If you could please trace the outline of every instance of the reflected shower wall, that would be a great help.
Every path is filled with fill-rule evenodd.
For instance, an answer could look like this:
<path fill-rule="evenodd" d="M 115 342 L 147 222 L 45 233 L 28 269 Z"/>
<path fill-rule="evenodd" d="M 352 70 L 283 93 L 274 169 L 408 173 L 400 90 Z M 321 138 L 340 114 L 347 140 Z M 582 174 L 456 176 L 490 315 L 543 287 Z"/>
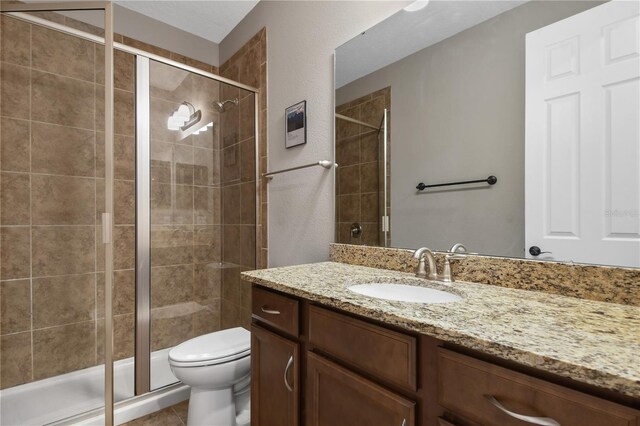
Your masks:
<path fill-rule="evenodd" d="M 336 117 L 336 129 L 335 142 L 337 170 L 336 179 L 336 198 L 337 214 L 336 239 L 338 243 L 376 246 L 385 245 L 381 219 L 384 214 L 384 164 L 385 160 L 382 122 L 385 109 L 387 109 L 387 166 L 390 159 L 390 120 L 391 88 L 387 87 L 336 107 L 336 113 L 345 116 L 374 127 L 378 130 L 341 119 Z M 351 232 L 353 224 L 360 224 L 361 232 Z M 387 184 L 387 212 L 390 205 L 389 184 Z M 387 176 L 391 172 L 387 167 Z"/>

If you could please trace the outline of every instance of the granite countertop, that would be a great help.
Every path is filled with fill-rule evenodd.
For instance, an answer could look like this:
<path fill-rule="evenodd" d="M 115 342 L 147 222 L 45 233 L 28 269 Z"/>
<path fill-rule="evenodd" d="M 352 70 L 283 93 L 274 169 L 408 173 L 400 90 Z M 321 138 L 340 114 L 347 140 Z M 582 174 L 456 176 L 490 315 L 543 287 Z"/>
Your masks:
<path fill-rule="evenodd" d="M 306 299 L 474 349 L 525 365 L 634 397 L 640 398 L 640 307 L 586 300 L 538 292 L 465 282 L 455 282 L 448 286 L 415 278 L 412 274 L 332 262 L 324 262 L 246 272 L 242 274 L 244 280 Z M 414 284 L 422 284 L 456 293 L 464 297 L 462 301 L 443 304 L 423 304 L 382 300 L 356 294 L 346 289 L 351 285 L 379 281 L 379 277 L 392 281 L 409 280 Z"/>

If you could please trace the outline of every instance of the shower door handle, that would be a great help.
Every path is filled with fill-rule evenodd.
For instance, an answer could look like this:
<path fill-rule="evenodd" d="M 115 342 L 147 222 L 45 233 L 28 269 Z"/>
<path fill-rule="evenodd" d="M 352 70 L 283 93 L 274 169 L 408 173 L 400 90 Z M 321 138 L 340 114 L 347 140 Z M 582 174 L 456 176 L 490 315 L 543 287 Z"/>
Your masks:
<path fill-rule="evenodd" d="M 290 369 L 293 364 L 293 354 L 289 359 L 285 368 L 284 373 L 284 383 L 289 392 L 293 392 L 293 390 L 292 385 L 289 384 L 288 377 L 288 373 Z"/>

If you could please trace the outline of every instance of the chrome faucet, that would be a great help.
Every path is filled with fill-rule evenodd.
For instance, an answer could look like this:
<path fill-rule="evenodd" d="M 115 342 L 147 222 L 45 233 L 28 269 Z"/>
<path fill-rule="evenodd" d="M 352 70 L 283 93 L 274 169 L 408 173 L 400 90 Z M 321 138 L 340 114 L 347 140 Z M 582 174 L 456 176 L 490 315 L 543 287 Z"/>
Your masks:
<path fill-rule="evenodd" d="M 432 280 L 438 280 L 438 276 L 437 267 L 433 253 L 429 248 L 423 247 L 418 249 L 414 251 L 413 257 L 418 260 L 418 266 L 416 272 L 416 277 L 425 278 Z M 426 262 L 428 261 L 429 272 L 427 274 L 427 269 Z"/>
<path fill-rule="evenodd" d="M 450 260 L 464 258 L 467 251 L 466 247 L 462 244 L 458 243 L 453 245 L 449 251 L 445 256 L 444 267 L 442 275 L 438 274 L 435 258 L 433 252 L 429 248 L 423 247 L 415 250 L 413 257 L 418 260 L 418 265 L 416 271 L 416 277 L 448 283 L 454 282 L 454 281 L 451 271 Z M 428 273 L 427 270 L 427 261 L 428 263 Z"/>

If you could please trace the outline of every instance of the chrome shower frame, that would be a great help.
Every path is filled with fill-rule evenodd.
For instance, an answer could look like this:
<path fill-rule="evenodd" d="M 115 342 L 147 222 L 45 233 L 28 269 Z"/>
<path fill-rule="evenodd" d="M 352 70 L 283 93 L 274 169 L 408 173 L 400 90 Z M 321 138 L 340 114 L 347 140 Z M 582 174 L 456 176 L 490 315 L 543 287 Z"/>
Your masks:
<path fill-rule="evenodd" d="M 254 151 L 255 155 L 256 235 L 255 242 L 259 241 L 258 236 L 261 211 L 259 138 L 260 90 L 254 87 L 120 43 L 114 42 L 113 5 L 111 1 L 81 1 L 17 4 L 10 4 L 0 1 L 0 13 L 6 13 L 15 18 L 94 42 L 105 46 L 105 212 L 102 217 L 103 238 L 105 254 L 105 406 L 61 421 L 55 424 L 72 424 L 100 414 L 104 409 L 105 425 L 112 426 L 114 421 L 114 408 L 133 404 L 153 391 L 167 391 L 176 384 L 155 390 L 150 390 L 150 186 L 149 82 L 148 77 L 149 60 L 152 60 L 254 93 Z M 114 111 L 114 80 L 113 53 L 114 49 L 136 56 L 136 284 L 135 359 L 135 397 L 115 403 L 113 391 L 113 289 L 113 188 L 114 168 L 113 153 Z M 104 38 L 31 15 L 25 12 L 92 11 L 104 11 Z M 256 243 L 254 257 L 255 264 L 259 266 L 260 248 Z M 145 80 L 142 74 L 145 66 L 147 71 Z M 145 83 L 147 88 L 141 88 L 141 83 Z"/>

